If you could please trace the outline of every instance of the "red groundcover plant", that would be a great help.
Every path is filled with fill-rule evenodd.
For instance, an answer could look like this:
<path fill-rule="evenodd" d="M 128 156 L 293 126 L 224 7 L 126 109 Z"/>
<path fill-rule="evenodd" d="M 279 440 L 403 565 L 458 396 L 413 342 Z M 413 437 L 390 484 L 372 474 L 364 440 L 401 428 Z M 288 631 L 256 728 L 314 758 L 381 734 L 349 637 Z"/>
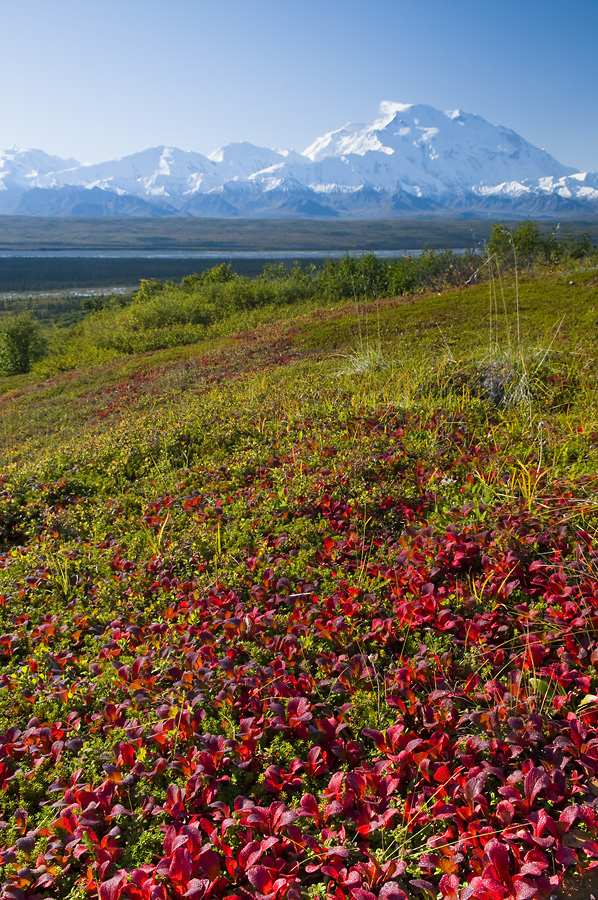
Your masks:
<path fill-rule="evenodd" d="M 476 494 L 480 471 L 495 472 L 497 446 L 485 444 L 463 415 L 404 416 L 386 410 L 352 417 L 336 447 L 330 438 L 332 416 L 250 442 L 251 428 L 212 464 L 181 469 L 165 494 L 150 480 L 137 485 L 132 475 L 120 496 L 90 480 L 5 484 L 1 657 L 2 717 L 0 771 L 2 896 L 14 900 L 97 897 L 101 900 L 238 900 L 377 900 L 530 900 L 546 900 L 567 874 L 598 866 L 598 709 L 595 695 L 598 667 L 598 549 L 575 517 L 589 482 L 554 481 L 537 512 L 519 498 L 487 505 Z M 123 526 L 90 535 L 90 522 L 108 513 Z M 443 453 L 421 452 L 430 433 L 443 434 Z M 19 515 L 34 526 L 20 534 Z"/>

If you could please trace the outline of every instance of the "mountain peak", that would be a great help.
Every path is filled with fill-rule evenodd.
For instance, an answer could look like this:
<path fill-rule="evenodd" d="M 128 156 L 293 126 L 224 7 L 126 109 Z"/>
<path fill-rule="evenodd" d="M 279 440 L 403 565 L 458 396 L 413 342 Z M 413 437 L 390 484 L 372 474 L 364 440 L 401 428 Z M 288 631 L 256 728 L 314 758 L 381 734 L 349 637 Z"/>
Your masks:
<path fill-rule="evenodd" d="M 378 117 L 368 124 L 347 124 L 316 139 L 303 153 L 259 147 L 247 141 L 233 142 L 207 155 L 163 145 L 99 164 L 82 165 L 75 160 L 49 156 L 40 150 L 24 150 L 14 147 L 0 154 L 0 214 L 30 213 L 53 215 L 60 191 L 60 209 L 71 209 L 68 192 L 94 191 L 94 203 L 113 211 L 113 196 L 135 198 L 134 209 L 145 208 L 148 215 L 232 215 L 254 217 L 283 217 L 320 215 L 380 218 L 411 214 L 415 211 L 451 210 L 455 214 L 527 214 L 598 211 L 598 175 L 582 176 L 506 127 L 493 125 L 480 116 L 457 109 L 442 111 L 428 105 L 384 100 L 379 107 Z M 25 199 L 31 189 L 36 190 L 35 203 Z"/>
<path fill-rule="evenodd" d="M 208 155 L 209 159 L 217 163 L 233 160 L 239 161 L 244 159 L 267 158 L 278 159 L 281 155 L 280 151 L 255 145 L 247 141 L 240 141 L 238 142 L 233 142 L 220 148 Z"/>
<path fill-rule="evenodd" d="M 394 102 L 396 101 L 382 101 L 380 104 L 380 111 L 383 116 L 393 116 L 397 113 L 407 112 L 413 108 L 413 104 Z"/>

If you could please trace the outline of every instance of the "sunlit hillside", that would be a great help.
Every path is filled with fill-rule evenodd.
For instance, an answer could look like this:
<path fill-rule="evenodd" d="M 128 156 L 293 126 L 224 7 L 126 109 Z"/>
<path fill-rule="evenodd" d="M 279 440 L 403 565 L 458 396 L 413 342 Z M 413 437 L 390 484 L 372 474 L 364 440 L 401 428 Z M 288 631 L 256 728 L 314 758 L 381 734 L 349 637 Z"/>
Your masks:
<path fill-rule="evenodd" d="M 496 237 L 495 255 L 484 262 L 469 257 L 418 270 L 419 280 L 382 291 L 380 270 L 346 260 L 330 267 L 329 293 L 311 272 L 270 270 L 259 280 L 234 278 L 224 269 L 175 286 L 146 282 L 134 301 L 108 303 L 62 331 L 38 329 L 35 360 L 1 379 L 0 634 L 0 855 L 2 896 L 14 900 L 222 898 L 226 900 L 460 900 L 547 899 L 560 888 L 588 885 L 598 860 L 598 475 L 597 333 L 598 267 L 592 253 L 529 260 Z"/>

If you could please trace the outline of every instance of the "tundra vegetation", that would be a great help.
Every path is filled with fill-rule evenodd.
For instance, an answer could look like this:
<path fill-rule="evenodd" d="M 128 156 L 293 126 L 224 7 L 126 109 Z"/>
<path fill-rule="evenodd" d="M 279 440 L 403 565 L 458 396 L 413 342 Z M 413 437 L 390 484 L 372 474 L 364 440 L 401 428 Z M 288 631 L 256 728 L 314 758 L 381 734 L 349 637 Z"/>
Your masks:
<path fill-rule="evenodd" d="M 1 379 L 0 636 L 0 856 L 2 896 L 16 900 L 173 900 L 309 900 L 544 900 L 571 880 L 598 867 L 598 405 L 596 401 L 598 260 L 589 243 L 573 238 L 527 252 L 521 238 L 538 238 L 532 222 L 517 232 L 495 228 L 485 257 L 434 253 L 389 263 L 368 256 L 328 262 L 321 271 L 271 268 L 252 281 L 221 267 L 176 284 L 143 282 L 133 302 L 110 301 L 70 329 L 36 331 L 46 350 L 25 372 Z"/>

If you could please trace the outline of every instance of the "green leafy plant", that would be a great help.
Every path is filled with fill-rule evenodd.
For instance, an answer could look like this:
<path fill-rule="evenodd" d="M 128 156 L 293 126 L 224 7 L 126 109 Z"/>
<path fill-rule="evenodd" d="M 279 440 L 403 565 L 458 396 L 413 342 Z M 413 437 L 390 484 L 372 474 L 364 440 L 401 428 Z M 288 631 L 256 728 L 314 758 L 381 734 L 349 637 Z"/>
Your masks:
<path fill-rule="evenodd" d="M 30 371 L 33 364 L 44 356 L 47 345 L 38 322 L 28 312 L 6 319 L 2 323 L 0 330 L 0 371 L 6 375 L 24 374 Z"/>

